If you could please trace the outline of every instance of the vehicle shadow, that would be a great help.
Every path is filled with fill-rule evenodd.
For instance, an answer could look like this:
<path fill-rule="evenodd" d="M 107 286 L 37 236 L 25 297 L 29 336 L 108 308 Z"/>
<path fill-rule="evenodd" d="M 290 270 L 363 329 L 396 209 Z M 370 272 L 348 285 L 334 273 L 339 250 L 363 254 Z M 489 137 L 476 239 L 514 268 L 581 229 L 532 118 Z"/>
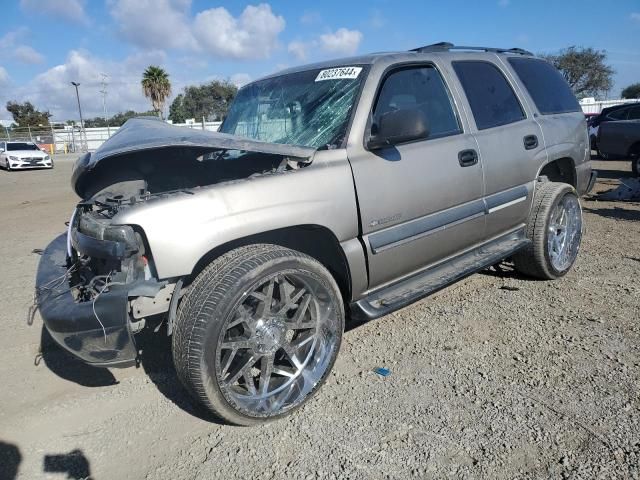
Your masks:
<path fill-rule="evenodd" d="M 140 358 L 140 365 L 148 377 L 160 392 L 169 400 L 182 410 L 195 417 L 208 422 L 223 425 L 227 423 L 216 416 L 193 399 L 182 384 L 175 369 L 172 356 L 171 337 L 167 335 L 164 323 L 156 333 L 151 325 L 135 336 L 137 348 L 142 351 Z"/>
<path fill-rule="evenodd" d="M 90 462 L 81 450 L 75 449 L 68 453 L 62 454 L 46 454 L 43 461 L 43 471 L 49 473 L 59 473 L 66 474 L 66 479 L 81 480 L 87 480 L 91 478 Z"/>
<path fill-rule="evenodd" d="M 0 440 L 0 479 L 12 480 L 16 478 L 22 458 L 19 448 L 16 445 Z"/>
<path fill-rule="evenodd" d="M 191 398 L 179 380 L 172 361 L 170 337 L 166 335 L 166 329 L 164 325 L 156 334 L 151 325 L 135 336 L 136 346 L 142 353 L 139 358 L 138 367 L 142 367 L 150 379 L 163 395 L 187 413 L 208 422 L 221 423 L 221 420 L 211 414 Z M 119 384 L 110 369 L 90 366 L 77 359 L 54 341 L 46 328 L 42 325 L 40 348 L 40 352 L 34 363 L 38 366 L 42 362 L 53 373 L 59 377 L 86 387 L 105 387 Z M 40 262 L 45 261 L 45 256 L 55 255 L 64 257 L 66 246 L 66 234 L 55 238 L 44 250 Z M 35 291 L 42 291 L 43 286 L 36 275 Z M 28 319 L 33 319 L 31 311 Z"/>
<path fill-rule="evenodd" d="M 634 210 L 617 207 L 607 207 L 599 208 L 583 207 L 584 211 L 598 215 L 607 218 L 622 220 L 633 221 L 640 221 L 640 210 Z M 624 202 L 627 203 L 635 203 L 633 202 Z"/>
<path fill-rule="evenodd" d="M 94 367 L 86 364 L 78 360 L 72 355 L 55 343 L 55 342 L 43 324 L 41 332 L 40 347 L 40 356 L 34 361 L 37 366 L 43 361 L 47 368 L 59 377 L 86 387 L 100 387 L 112 385 L 116 385 L 119 383 L 108 369 Z"/>

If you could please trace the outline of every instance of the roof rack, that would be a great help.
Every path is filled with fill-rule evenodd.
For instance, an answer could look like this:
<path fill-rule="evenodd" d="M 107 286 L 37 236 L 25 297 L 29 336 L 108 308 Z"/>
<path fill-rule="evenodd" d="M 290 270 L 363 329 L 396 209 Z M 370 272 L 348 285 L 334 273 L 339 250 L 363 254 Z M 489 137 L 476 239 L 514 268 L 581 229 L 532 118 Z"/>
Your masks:
<path fill-rule="evenodd" d="M 520 48 L 511 48 L 507 49 L 503 48 L 478 47 L 466 46 L 457 46 L 448 42 L 441 42 L 413 49 L 409 51 L 421 53 L 437 52 L 457 50 L 465 51 L 480 51 L 500 53 L 510 53 L 524 55 L 533 55 L 533 53 Z"/>

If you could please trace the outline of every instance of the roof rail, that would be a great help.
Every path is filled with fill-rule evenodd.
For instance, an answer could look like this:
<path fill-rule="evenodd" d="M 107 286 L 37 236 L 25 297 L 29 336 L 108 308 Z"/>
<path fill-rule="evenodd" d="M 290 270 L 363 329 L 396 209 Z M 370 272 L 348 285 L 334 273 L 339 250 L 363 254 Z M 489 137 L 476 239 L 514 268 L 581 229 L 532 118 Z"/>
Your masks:
<path fill-rule="evenodd" d="M 480 51 L 500 53 L 510 53 L 524 55 L 533 55 L 533 53 L 520 48 L 508 48 L 510 49 L 502 48 L 479 47 L 465 46 L 457 46 L 448 42 L 440 42 L 429 45 L 412 49 L 409 51 L 421 53 L 436 52 L 457 50 L 468 51 Z"/>

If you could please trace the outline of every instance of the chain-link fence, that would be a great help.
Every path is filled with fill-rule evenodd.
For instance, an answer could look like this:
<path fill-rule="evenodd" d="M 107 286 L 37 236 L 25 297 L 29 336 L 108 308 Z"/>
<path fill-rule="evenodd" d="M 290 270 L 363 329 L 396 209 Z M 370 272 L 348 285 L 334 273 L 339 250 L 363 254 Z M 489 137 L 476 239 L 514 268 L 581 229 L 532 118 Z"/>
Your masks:
<path fill-rule="evenodd" d="M 117 131 L 119 127 L 107 127 L 87 128 L 83 130 L 77 126 L 46 126 L 42 127 L 18 127 L 8 128 L 0 127 L 0 141 L 28 141 L 36 143 L 39 147 L 53 155 L 57 153 L 80 153 L 88 151 L 94 151 L 112 135 Z M 200 123 L 191 122 L 177 125 L 189 128 L 217 131 L 221 122 L 206 122 Z"/>

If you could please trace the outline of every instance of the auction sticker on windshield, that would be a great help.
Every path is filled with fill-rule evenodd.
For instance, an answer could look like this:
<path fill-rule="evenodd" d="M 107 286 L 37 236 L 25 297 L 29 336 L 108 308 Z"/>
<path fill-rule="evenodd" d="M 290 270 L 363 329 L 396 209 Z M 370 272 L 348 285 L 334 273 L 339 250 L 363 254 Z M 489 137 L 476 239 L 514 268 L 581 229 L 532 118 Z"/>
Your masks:
<path fill-rule="evenodd" d="M 361 71 L 362 67 L 351 67 L 343 67 L 321 70 L 316 77 L 315 82 L 327 80 L 348 79 L 356 79 Z"/>

